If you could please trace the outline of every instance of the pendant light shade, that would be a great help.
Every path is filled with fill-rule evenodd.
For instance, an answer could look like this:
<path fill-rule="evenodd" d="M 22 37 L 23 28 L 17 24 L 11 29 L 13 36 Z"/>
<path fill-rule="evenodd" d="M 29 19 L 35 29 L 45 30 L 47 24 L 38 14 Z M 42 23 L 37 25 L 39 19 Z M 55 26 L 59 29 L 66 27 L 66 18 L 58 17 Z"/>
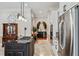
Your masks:
<path fill-rule="evenodd" d="M 18 13 L 17 15 L 17 19 L 23 21 L 27 22 L 25 21 L 27 21 L 24 16 L 24 2 L 21 2 L 21 13 Z"/>

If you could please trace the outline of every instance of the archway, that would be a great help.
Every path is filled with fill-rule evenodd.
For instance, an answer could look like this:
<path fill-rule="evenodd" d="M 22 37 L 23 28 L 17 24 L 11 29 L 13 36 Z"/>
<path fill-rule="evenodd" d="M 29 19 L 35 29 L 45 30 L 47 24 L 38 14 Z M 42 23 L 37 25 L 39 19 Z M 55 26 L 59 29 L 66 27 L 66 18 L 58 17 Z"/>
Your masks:
<path fill-rule="evenodd" d="M 47 23 L 43 21 L 39 21 L 37 24 L 37 38 L 40 39 L 47 39 Z"/>

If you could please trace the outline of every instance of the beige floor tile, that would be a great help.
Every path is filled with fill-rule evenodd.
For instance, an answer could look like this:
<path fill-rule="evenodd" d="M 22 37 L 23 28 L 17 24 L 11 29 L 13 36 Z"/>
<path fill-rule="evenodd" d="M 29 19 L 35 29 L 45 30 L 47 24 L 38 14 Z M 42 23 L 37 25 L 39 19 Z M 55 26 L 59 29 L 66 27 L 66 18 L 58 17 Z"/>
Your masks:
<path fill-rule="evenodd" d="M 35 52 L 34 56 L 54 56 L 54 55 L 51 45 L 48 40 L 38 40 L 35 44 Z"/>

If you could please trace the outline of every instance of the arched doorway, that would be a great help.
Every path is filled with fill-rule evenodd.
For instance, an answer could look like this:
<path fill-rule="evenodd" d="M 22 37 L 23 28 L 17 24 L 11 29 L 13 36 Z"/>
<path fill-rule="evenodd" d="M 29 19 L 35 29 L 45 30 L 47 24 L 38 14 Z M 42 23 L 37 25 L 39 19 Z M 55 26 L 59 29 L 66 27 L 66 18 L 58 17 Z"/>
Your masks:
<path fill-rule="evenodd" d="M 37 38 L 40 39 L 47 39 L 47 26 L 46 22 L 42 21 L 39 21 L 37 24 Z"/>

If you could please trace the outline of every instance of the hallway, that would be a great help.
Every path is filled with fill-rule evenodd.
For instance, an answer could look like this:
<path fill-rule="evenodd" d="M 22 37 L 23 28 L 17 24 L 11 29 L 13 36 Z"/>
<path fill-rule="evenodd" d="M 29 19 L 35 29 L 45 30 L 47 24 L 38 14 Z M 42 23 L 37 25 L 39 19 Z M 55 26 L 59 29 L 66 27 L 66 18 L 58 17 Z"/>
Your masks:
<path fill-rule="evenodd" d="M 37 40 L 37 42 L 35 44 L 35 51 L 34 56 L 55 56 L 52 49 L 50 42 L 47 40 Z"/>

